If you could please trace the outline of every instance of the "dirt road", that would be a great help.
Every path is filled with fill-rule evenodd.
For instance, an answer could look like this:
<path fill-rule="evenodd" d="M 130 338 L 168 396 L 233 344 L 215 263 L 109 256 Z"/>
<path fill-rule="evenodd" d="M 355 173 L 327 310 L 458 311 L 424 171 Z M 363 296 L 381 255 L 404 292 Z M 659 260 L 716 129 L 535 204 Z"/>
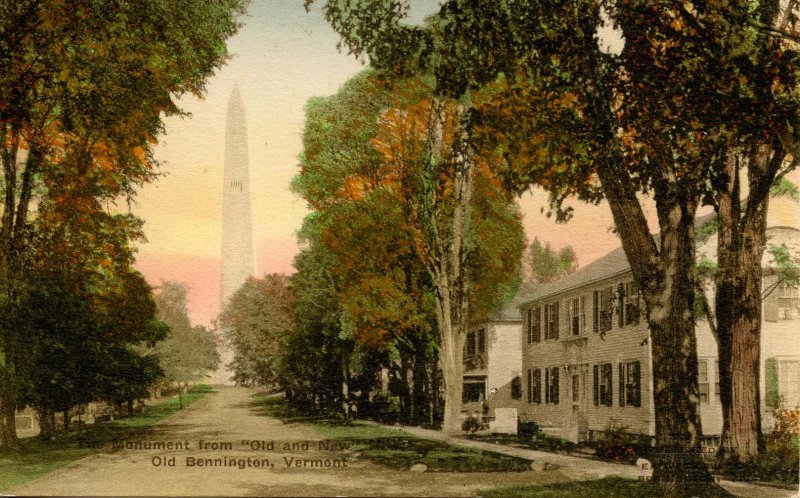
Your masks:
<path fill-rule="evenodd" d="M 80 460 L 40 479 L 8 490 L 9 495 L 129 495 L 323 496 L 385 495 L 398 496 L 471 496 L 480 488 L 553 482 L 568 479 L 558 469 L 543 472 L 501 473 L 416 473 L 393 470 L 360 459 L 346 450 L 320 447 L 321 436 L 308 426 L 297 424 L 285 424 L 276 419 L 262 415 L 250 403 L 252 392 L 246 388 L 220 388 L 183 411 L 164 420 L 145 438 L 125 442 L 122 448 L 110 449 Z"/>

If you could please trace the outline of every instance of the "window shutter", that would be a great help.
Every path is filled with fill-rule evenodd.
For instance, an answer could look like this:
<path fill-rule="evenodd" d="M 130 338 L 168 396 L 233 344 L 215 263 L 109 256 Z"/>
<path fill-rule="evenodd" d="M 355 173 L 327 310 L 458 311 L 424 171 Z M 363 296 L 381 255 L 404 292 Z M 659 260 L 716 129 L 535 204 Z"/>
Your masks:
<path fill-rule="evenodd" d="M 551 378 L 552 376 L 551 380 L 553 384 L 553 396 L 552 396 L 554 404 L 559 404 L 559 386 L 560 388 L 559 379 L 559 368 L 554 366 Z"/>
<path fill-rule="evenodd" d="M 538 307 L 534 309 L 533 317 L 534 322 L 533 327 L 533 340 L 537 343 L 541 341 L 541 308 Z"/>
<path fill-rule="evenodd" d="M 599 405 L 599 369 L 598 365 L 593 365 L 593 397 L 594 405 Z"/>
<path fill-rule="evenodd" d="M 592 313 L 593 323 L 593 332 L 599 332 L 599 292 L 595 290 L 593 293 L 593 309 Z"/>
<path fill-rule="evenodd" d="M 533 372 L 534 377 L 533 386 L 533 402 L 539 404 L 541 403 L 541 369 L 535 369 Z"/>
<path fill-rule="evenodd" d="M 772 357 L 766 359 L 765 364 L 765 385 L 766 389 L 765 402 L 766 406 L 770 408 L 777 408 L 780 402 L 778 376 L 778 367 L 776 358 Z"/>
<path fill-rule="evenodd" d="M 529 345 L 532 341 L 532 309 L 527 309 L 525 313 L 525 325 L 527 333 L 527 342 Z"/>
<path fill-rule="evenodd" d="M 557 301 L 553 304 L 554 308 L 553 312 L 555 320 L 554 321 L 553 339 L 559 339 L 559 320 L 560 316 L 559 311 L 559 302 Z"/>
<path fill-rule="evenodd" d="M 625 390 L 626 382 L 624 368 L 624 364 L 619 362 L 618 366 L 618 370 L 619 382 L 618 380 L 619 388 L 619 406 L 625 406 Z"/>
<path fill-rule="evenodd" d="M 549 390 L 550 382 L 550 371 L 549 367 L 544 369 L 545 375 L 544 383 L 545 389 L 545 403 L 549 403 L 551 402 L 550 397 L 550 388 Z"/>
<path fill-rule="evenodd" d="M 532 403 L 533 401 L 532 393 L 533 391 L 533 380 L 532 375 L 533 371 L 529 369 L 528 371 L 527 369 L 527 399 L 528 403 Z"/>
<path fill-rule="evenodd" d="M 618 299 L 618 327 L 623 329 L 624 325 L 624 319 L 625 297 L 625 293 L 624 286 L 621 282 L 617 287 Z"/>

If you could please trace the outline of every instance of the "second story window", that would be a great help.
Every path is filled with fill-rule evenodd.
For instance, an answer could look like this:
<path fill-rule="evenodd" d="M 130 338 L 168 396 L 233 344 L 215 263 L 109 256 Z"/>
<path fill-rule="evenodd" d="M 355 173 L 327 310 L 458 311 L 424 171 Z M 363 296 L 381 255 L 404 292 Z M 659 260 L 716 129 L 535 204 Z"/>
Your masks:
<path fill-rule="evenodd" d="M 541 307 L 537 307 L 532 309 L 528 309 L 526 314 L 527 318 L 527 342 L 529 344 L 541 341 Z"/>
<path fill-rule="evenodd" d="M 585 332 L 585 296 L 569 299 L 569 327 L 572 336 L 578 336 Z"/>
<path fill-rule="evenodd" d="M 481 354 L 486 352 L 486 329 L 479 329 L 477 333 L 477 354 Z"/>
<path fill-rule="evenodd" d="M 544 306 L 545 314 L 545 339 L 559 339 L 559 302 L 557 301 Z"/>
<path fill-rule="evenodd" d="M 594 312 L 594 320 L 593 331 L 602 333 L 610 330 L 612 326 L 613 300 L 613 290 L 611 285 L 601 290 L 594 292 L 593 296 Z"/>
<path fill-rule="evenodd" d="M 468 332 L 467 336 L 466 345 L 466 355 L 471 356 L 475 355 L 476 351 L 475 332 Z"/>

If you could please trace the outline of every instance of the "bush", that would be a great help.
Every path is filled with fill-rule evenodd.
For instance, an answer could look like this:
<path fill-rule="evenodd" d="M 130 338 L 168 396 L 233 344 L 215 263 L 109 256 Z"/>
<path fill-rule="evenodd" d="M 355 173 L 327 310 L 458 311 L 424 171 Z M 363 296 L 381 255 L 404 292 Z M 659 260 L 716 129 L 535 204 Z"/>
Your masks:
<path fill-rule="evenodd" d="M 536 436 L 541 432 L 539 426 L 536 422 L 530 421 L 532 422 L 518 422 L 518 438 L 523 442 L 530 442 Z"/>
<path fill-rule="evenodd" d="M 474 433 L 482 428 L 481 416 L 476 414 L 470 414 L 464 421 L 462 424 L 462 431 Z"/>
<path fill-rule="evenodd" d="M 649 437 L 630 433 L 627 431 L 627 427 L 619 425 L 615 420 L 611 420 L 607 429 L 603 437 L 594 443 L 597 457 L 604 460 L 619 462 L 628 462 L 633 463 L 639 457 L 649 457 L 652 453 L 652 448 Z"/>
<path fill-rule="evenodd" d="M 764 453 L 747 462 L 741 462 L 736 458 L 730 458 L 719 470 L 722 474 L 735 480 L 777 482 L 787 484 L 798 484 L 798 462 L 800 458 L 800 410 L 794 409 L 787 409 L 780 406 L 772 411 L 774 423 L 772 430 L 765 437 L 766 449 Z"/>

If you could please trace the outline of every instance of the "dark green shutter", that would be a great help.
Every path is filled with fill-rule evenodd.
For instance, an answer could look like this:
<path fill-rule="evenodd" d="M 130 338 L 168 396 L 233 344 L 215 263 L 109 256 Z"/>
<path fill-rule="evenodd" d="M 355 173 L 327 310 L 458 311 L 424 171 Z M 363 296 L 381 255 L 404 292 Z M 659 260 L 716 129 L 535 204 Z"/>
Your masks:
<path fill-rule="evenodd" d="M 593 295 L 593 310 L 592 314 L 593 320 L 593 332 L 598 332 L 599 328 L 599 292 L 594 290 Z"/>
<path fill-rule="evenodd" d="M 618 295 L 618 327 L 623 329 L 624 324 L 625 292 L 623 283 L 619 283 L 617 291 Z"/>
<path fill-rule="evenodd" d="M 625 384 L 624 366 L 623 362 L 618 364 L 619 382 L 619 406 L 625 406 Z"/>
<path fill-rule="evenodd" d="M 776 358 L 772 357 L 765 360 L 765 381 L 766 391 L 765 402 L 767 407 L 772 408 L 778 408 L 780 400 L 779 393 L 778 367 Z"/>
<path fill-rule="evenodd" d="M 553 392 L 552 398 L 553 398 L 552 402 L 555 404 L 559 404 L 559 385 L 560 387 L 559 378 L 559 368 L 554 366 L 552 374 Z"/>

